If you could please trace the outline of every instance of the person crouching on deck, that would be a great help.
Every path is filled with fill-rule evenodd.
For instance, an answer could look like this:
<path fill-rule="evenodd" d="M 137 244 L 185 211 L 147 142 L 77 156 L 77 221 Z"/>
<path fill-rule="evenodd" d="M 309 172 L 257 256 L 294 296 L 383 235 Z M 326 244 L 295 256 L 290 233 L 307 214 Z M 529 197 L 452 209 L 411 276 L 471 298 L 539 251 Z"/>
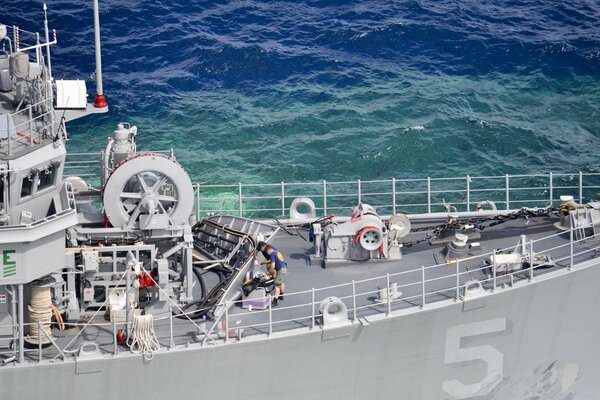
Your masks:
<path fill-rule="evenodd" d="M 272 306 L 276 306 L 279 299 L 283 300 L 284 296 L 285 286 L 284 281 L 287 274 L 287 264 L 282 253 L 276 250 L 268 245 L 266 245 L 266 251 L 269 256 L 270 261 L 267 265 L 267 272 L 276 280 L 274 281 L 275 289 L 274 298 L 272 302 Z"/>

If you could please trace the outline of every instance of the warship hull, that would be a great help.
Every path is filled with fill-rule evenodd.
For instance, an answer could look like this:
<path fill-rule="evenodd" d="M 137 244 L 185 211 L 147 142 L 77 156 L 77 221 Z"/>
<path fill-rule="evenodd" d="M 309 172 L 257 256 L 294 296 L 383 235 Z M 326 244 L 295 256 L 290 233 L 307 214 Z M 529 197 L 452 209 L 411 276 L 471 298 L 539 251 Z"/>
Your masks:
<path fill-rule="evenodd" d="M 497 292 L 463 302 L 443 301 L 425 307 L 400 311 L 389 316 L 380 315 L 338 328 L 288 331 L 265 338 L 250 338 L 240 343 L 203 347 L 193 343 L 183 348 L 159 351 L 151 362 L 127 353 L 84 361 L 65 361 L 1 368 L 0 379 L 3 399 L 31 398 L 94 399 L 119 398 L 133 399 L 178 397 L 183 398 L 262 399 L 273 396 L 283 399 L 460 399 L 473 398 L 506 399 L 592 399 L 598 392 L 600 319 L 597 312 L 600 301 L 600 269 L 592 262 L 541 276 L 532 282 L 522 282 L 511 288 L 498 288 Z"/>

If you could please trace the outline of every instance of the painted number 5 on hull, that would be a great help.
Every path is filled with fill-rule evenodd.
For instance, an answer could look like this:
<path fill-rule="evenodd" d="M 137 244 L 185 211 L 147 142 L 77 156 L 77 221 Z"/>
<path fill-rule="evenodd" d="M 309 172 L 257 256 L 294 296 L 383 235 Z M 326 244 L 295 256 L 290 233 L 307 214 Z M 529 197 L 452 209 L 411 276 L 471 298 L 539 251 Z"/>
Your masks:
<path fill-rule="evenodd" d="M 471 363 L 475 361 L 483 361 L 487 366 L 487 372 L 484 378 L 477 382 L 466 384 L 456 379 L 445 381 L 442 384 L 442 389 L 448 394 L 457 399 L 467 399 L 479 396 L 485 396 L 492 392 L 503 379 L 503 354 L 492 346 L 488 345 L 461 347 L 461 340 L 470 337 L 500 332 L 506 330 L 507 322 L 507 318 L 498 318 L 496 319 L 460 325 L 448 329 L 446 340 L 445 358 L 444 360 L 445 364 L 467 363 Z"/>

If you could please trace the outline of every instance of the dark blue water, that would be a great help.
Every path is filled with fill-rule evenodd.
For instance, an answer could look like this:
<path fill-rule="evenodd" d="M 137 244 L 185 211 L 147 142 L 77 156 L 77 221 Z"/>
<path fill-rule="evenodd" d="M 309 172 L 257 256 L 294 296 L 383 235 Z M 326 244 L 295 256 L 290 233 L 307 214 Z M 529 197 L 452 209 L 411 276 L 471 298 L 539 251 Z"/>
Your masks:
<path fill-rule="evenodd" d="M 118 121 L 127 121 L 139 127 L 138 144 L 145 149 L 173 148 L 196 182 L 206 183 L 261 182 L 397 178 L 420 176 L 476 175 L 527 172 L 600 171 L 600 4 L 592 1 L 479 0 L 461 1 L 269 1 L 101 0 L 101 10 L 105 91 L 112 111 L 107 115 L 91 117 L 71 124 L 69 151 L 99 151 Z M 58 78 L 85 78 L 93 94 L 94 67 L 92 1 L 60 0 L 48 2 L 50 25 L 58 31 L 59 44 L 53 52 L 54 75 Z M 41 30 L 42 3 L 35 1 L 0 0 L 0 21 Z"/>

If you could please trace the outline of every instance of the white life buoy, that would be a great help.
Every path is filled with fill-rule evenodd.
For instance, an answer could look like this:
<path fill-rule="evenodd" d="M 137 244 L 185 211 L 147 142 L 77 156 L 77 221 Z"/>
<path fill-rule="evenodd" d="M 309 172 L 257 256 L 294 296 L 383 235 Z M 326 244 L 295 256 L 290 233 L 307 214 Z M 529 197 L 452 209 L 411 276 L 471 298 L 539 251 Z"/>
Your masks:
<path fill-rule="evenodd" d="M 290 206 L 290 219 L 294 220 L 309 219 L 316 218 L 316 207 L 314 202 L 310 198 L 304 197 L 298 197 L 293 200 Z M 302 213 L 297 210 L 301 207 L 305 208 L 308 210 Z"/>
<path fill-rule="evenodd" d="M 497 207 L 495 203 L 493 201 L 489 200 L 485 200 L 478 203 L 477 202 L 476 209 L 478 211 L 483 211 L 485 210 L 484 207 L 485 206 L 489 207 L 489 210 L 492 211 L 497 211 Z"/>

